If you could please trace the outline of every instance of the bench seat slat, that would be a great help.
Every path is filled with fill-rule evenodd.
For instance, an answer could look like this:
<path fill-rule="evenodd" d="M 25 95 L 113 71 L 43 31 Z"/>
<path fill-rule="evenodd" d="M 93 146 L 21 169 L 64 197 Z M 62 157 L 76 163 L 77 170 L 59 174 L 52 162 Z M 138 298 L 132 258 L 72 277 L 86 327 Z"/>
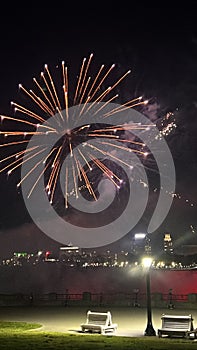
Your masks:
<path fill-rule="evenodd" d="M 188 326 L 187 328 L 183 327 L 185 328 L 175 327 L 163 327 L 160 329 L 164 330 L 168 330 L 171 331 L 169 330 L 174 331 L 172 330 L 181 331 L 188 331 L 189 330 Z"/>

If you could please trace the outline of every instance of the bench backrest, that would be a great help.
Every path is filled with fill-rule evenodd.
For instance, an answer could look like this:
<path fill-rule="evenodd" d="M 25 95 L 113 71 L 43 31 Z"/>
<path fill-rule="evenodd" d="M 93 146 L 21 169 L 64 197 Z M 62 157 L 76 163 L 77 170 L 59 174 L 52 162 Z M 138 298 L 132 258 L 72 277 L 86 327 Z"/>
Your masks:
<path fill-rule="evenodd" d="M 111 313 L 109 312 L 104 313 L 94 312 L 88 311 L 87 314 L 87 321 L 85 321 L 89 324 L 103 325 L 108 326 L 111 324 Z"/>
<path fill-rule="evenodd" d="M 168 329 L 166 328 L 173 329 L 178 329 L 189 330 L 189 331 L 193 329 L 193 319 L 191 315 L 186 316 L 174 315 L 164 315 L 161 317 L 162 321 L 162 328 Z"/>

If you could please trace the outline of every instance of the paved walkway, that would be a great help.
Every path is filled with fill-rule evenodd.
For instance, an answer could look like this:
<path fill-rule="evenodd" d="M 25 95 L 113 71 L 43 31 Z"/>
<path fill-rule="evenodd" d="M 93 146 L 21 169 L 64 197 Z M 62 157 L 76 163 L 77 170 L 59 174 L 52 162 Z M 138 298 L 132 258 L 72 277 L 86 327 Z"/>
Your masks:
<path fill-rule="evenodd" d="M 0 307 L 0 320 L 11 321 L 21 321 L 42 323 L 43 327 L 43 330 L 49 331 L 77 333 L 81 331 L 80 326 L 86 319 L 86 313 L 89 309 L 86 307 L 53 307 L 55 306 L 47 307 L 35 307 Z M 110 311 L 112 315 L 112 321 L 118 324 L 118 328 L 115 335 L 122 336 L 143 336 L 146 328 L 147 320 L 147 315 L 146 308 L 123 307 L 97 308 L 93 307 L 90 311 Z M 192 310 L 178 309 L 171 310 L 165 309 L 152 309 L 152 323 L 157 335 L 157 330 L 161 325 L 161 317 L 162 313 L 180 315 L 187 315 L 192 313 L 194 320 L 194 327 L 197 328 L 197 310 L 191 311 Z"/>

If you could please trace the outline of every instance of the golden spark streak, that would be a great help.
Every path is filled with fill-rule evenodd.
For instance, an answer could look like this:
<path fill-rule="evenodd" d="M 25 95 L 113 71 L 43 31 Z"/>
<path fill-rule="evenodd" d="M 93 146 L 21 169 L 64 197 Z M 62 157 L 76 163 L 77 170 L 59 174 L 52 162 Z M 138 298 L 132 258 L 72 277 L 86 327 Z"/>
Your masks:
<path fill-rule="evenodd" d="M 26 158 L 26 153 L 24 156 L 23 158 L 23 156 L 14 161 L 2 169 L 0 171 L 1 172 L 10 167 L 11 167 L 22 159 L 22 162 L 15 166 L 11 169 L 8 171 L 11 173 L 24 163 L 25 163 L 35 157 L 42 152 L 43 152 L 47 149 L 45 148 L 35 153 L 31 156 L 27 155 L 28 156 L 29 156 L 28 158 L 24 160 L 25 156 Z"/>
<path fill-rule="evenodd" d="M 88 133 L 87 136 L 94 137 L 101 137 L 110 138 L 117 139 L 120 137 L 116 135 L 106 134 L 100 134 L 92 132 L 93 133 Z"/>
<path fill-rule="evenodd" d="M 59 100 L 58 97 L 54 82 L 51 76 L 50 72 L 48 68 L 48 65 L 45 64 L 45 69 L 47 73 L 50 80 L 50 83 L 52 87 L 55 98 L 53 99 L 56 100 L 55 106 L 56 104 L 61 111 L 61 105 Z"/>
<path fill-rule="evenodd" d="M 57 109 L 57 110 L 62 120 L 64 121 L 64 118 L 62 112 L 59 108 L 58 106 Z"/>
<path fill-rule="evenodd" d="M 37 82 L 36 78 L 33 78 L 33 80 L 36 84 L 46 100 L 49 104 L 52 109 L 51 110 L 48 106 L 49 114 L 52 115 L 54 114 L 53 110 L 54 112 L 54 108 L 50 100 L 39 83 Z"/>
<path fill-rule="evenodd" d="M 118 186 L 115 181 L 114 181 L 112 177 L 113 176 L 114 177 L 116 177 L 120 182 L 120 179 L 108 168 L 100 161 L 93 156 L 93 155 L 89 153 L 90 154 L 88 154 L 91 159 L 97 167 L 101 169 L 101 170 L 110 180 L 117 188 Z M 111 174 L 113 175 L 111 176 L 110 173 Z"/>
<path fill-rule="evenodd" d="M 92 99 L 95 95 L 99 89 L 102 84 L 110 73 L 115 66 L 115 64 L 113 64 L 108 70 L 105 74 L 103 78 L 101 80 L 98 85 L 95 89 L 92 95 L 91 96 L 90 100 L 92 100 Z"/>
<path fill-rule="evenodd" d="M 12 117 L 1 115 L 0 116 L 1 118 L 13 121 L 17 121 L 17 122 L 33 126 L 33 128 L 34 126 L 37 130 L 38 124 L 36 124 L 31 122 L 25 121 L 27 120 Z M 45 125 L 39 124 L 39 128 L 40 127 L 45 128 L 52 131 L 56 132 L 57 131 L 53 128 L 49 126 L 45 126 Z M 4 132 L 7 133 L 9 132 Z M 23 133 L 24 135 L 24 132 Z"/>
<path fill-rule="evenodd" d="M 63 146 L 62 145 L 59 147 L 54 160 L 53 161 L 52 166 L 53 168 L 58 158 L 60 153 L 61 153 Z"/>
<path fill-rule="evenodd" d="M 110 117 L 109 116 L 119 112 L 121 112 L 127 109 L 129 109 L 140 105 L 144 105 L 147 104 L 147 101 L 137 102 L 139 103 L 132 104 L 130 104 L 134 102 L 133 101 L 132 99 L 131 101 L 129 101 L 119 106 L 120 107 L 115 108 L 109 112 L 103 115 L 103 119 L 104 118 Z"/>
<path fill-rule="evenodd" d="M 66 113 L 66 117 L 67 123 L 69 118 L 68 107 L 68 71 L 67 67 L 64 67 L 64 62 L 62 62 L 62 66 L 63 80 L 63 87 L 64 95 L 65 105 Z"/>
<path fill-rule="evenodd" d="M 30 117 L 34 118 L 40 122 L 45 122 L 45 119 L 44 119 L 35 113 L 20 105 L 14 102 L 11 102 L 11 106 L 12 105 L 17 107 L 17 111 L 21 111 L 20 112 L 28 114 Z"/>
<path fill-rule="evenodd" d="M 95 115 L 104 108 L 115 99 L 120 95 L 117 94 L 115 95 L 103 104 L 102 105 L 102 106 L 95 111 L 92 115 L 93 117 Z"/>
<path fill-rule="evenodd" d="M 93 107 L 97 102 L 101 102 L 105 96 L 109 93 L 110 88 L 107 88 L 102 94 L 98 96 L 96 100 L 89 105 L 84 114 L 88 112 L 89 110 L 93 108 Z M 80 117 L 84 109 L 84 107 L 80 112 L 79 117 Z"/>
<path fill-rule="evenodd" d="M 15 121 L 29 125 L 33 126 L 33 127 L 37 128 L 37 124 L 30 122 L 27 121 L 22 119 L 12 117 L 1 115 L 0 116 L 1 118 L 13 121 Z"/>
<path fill-rule="evenodd" d="M 17 156 L 17 158 L 21 155 L 26 154 L 24 153 L 30 152 L 35 149 L 41 146 L 35 146 L 33 147 L 29 148 L 31 149 L 26 149 L 15 153 L 2 159 L 1 161 L 0 159 L 0 163 L 4 163 L 3 162 L 8 160 L 12 158 L 16 158 Z M 1 169 L 0 172 L 2 171 Z"/>
<path fill-rule="evenodd" d="M 55 160 L 54 158 L 52 165 L 52 169 L 48 182 L 47 186 L 51 192 L 52 183 L 54 179 L 55 175 L 55 172 L 57 172 L 57 167 L 58 163 L 60 167 L 61 164 L 60 163 L 60 158 L 61 154 L 60 154 L 63 148 L 63 144 L 61 147 L 59 147 L 55 156 Z M 51 155 L 52 153 L 53 149 L 50 153 Z M 47 159 L 49 156 L 46 158 Z M 59 174 L 59 169 L 58 172 Z M 59 156 L 59 160 L 58 158 Z M 54 194 L 54 191 L 53 192 Z"/>
<path fill-rule="evenodd" d="M 82 153 L 80 149 L 78 149 L 78 151 L 83 159 L 84 159 L 86 165 L 88 166 L 89 170 L 93 170 L 92 169 L 84 154 Z"/>
<path fill-rule="evenodd" d="M 80 69 L 80 73 L 77 81 L 77 85 L 76 87 L 75 94 L 74 98 L 73 103 L 75 106 L 78 96 L 78 92 L 81 80 L 84 67 L 84 66 L 86 59 L 87 58 L 84 58 Z"/>
<path fill-rule="evenodd" d="M 78 176 L 80 181 L 82 181 L 82 179 L 79 167 L 78 162 L 78 161 L 75 155 L 74 156 L 75 162 L 77 169 Z M 89 167 L 89 164 L 88 165 Z"/>
<path fill-rule="evenodd" d="M 75 168 L 73 162 L 72 163 L 72 171 L 74 183 L 74 186 L 76 198 L 78 198 L 78 190 L 76 177 Z"/>
<path fill-rule="evenodd" d="M 46 171 L 47 169 L 50 165 L 50 163 L 48 163 L 42 171 L 34 183 L 30 191 L 29 190 L 28 198 L 30 197 L 33 191 L 38 183 L 42 176 Z M 19 184 L 19 186 L 22 182 L 23 180 L 23 178 Z M 42 160 L 38 163 L 40 164 L 42 161 Z"/>
<path fill-rule="evenodd" d="M 118 81 L 111 87 L 111 90 L 113 90 L 126 76 L 131 73 L 131 70 L 128 70 L 124 75 L 120 77 Z"/>
<path fill-rule="evenodd" d="M 35 95 L 33 95 L 29 92 L 20 84 L 19 85 L 20 89 L 22 89 L 27 95 L 28 96 L 33 100 L 36 104 L 37 105 L 45 112 L 47 112 L 47 110 L 40 101 L 36 100 L 38 99 L 33 96 Z"/>
<path fill-rule="evenodd" d="M 81 109 L 79 114 L 78 117 L 79 118 L 83 113 L 87 105 L 87 103 L 90 101 L 88 101 L 90 97 L 88 97 L 83 105 L 82 109 Z"/>
<path fill-rule="evenodd" d="M 50 175 L 47 185 L 47 187 L 50 191 L 51 192 L 52 183 L 55 175 L 56 168 L 58 163 L 56 162 L 53 167 L 51 172 Z"/>
<path fill-rule="evenodd" d="M 128 148 L 123 146 L 119 146 L 119 145 L 107 142 L 104 142 L 104 141 L 100 143 L 108 145 L 112 147 L 118 148 L 131 153 L 131 152 L 138 153 L 144 155 L 145 153 L 145 152 L 133 149 Z"/>
<path fill-rule="evenodd" d="M 72 145 L 70 139 L 69 140 L 69 146 L 71 157 L 73 156 L 73 152 Z"/>
<path fill-rule="evenodd" d="M 119 182 L 120 180 L 120 178 L 112 171 L 106 166 L 105 166 L 103 162 L 101 162 L 98 158 L 97 160 L 101 167 L 103 167 L 104 170 L 107 175 L 114 184 L 118 187 L 118 184 L 117 186 L 116 182 L 113 181 L 112 177 L 115 177 Z"/>
<path fill-rule="evenodd" d="M 87 112 L 90 108 L 94 107 L 92 106 L 98 102 L 101 102 L 105 96 L 115 88 L 128 74 L 130 74 L 131 71 L 129 70 L 121 77 L 119 79 L 112 87 L 109 87 L 99 96 L 97 98 L 93 103 L 86 111 Z M 90 101 L 93 97 L 94 96 L 97 89 L 96 89 L 93 94 L 89 100 Z M 132 103 L 137 100 L 141 99 L 141 97 L 132 100 Z M 110 101 L 117 97 L 117 95 L 113 96 Z M 103 105 L 99 110 L 105 107 Z M 106 75 L 103 79 L 105 80 L 107 76 Z M 93 114 L 94 115 L 99 112 L 98 111 Z M 111 68 L 115 66 L 113 64 Z M 101 80 L 101 83 L 103 83 L 103 80 Z M 100 83 L 99 86 L 97 87 L 100 87 Z"/>
<path fill-rule="evenodd" d="M 40 97 L 41 96 L 36 95 L 36 93 L 32 90 L 30 90 L 30 92 L 38 102 L 42 107 L 43 105 L 43 109 L 45 112 L 46 113 L 52 116 L 53 116 L 53 111 L 51 114 L 51 110 L 48 106 Z"/>
<path fill-rule="evenodd" d="M 111 87 L 108 87 L 105 91 L 98 96 L 96 100 L 94 100 L 90 106 L 90 107 L 94 106 L 97 102 L 101 102 L 107 94 L 111 91 Z"/>
<path fill-rule="evenodd" d="M 68 92 L 66 85 L 65 69 L 65 63 L 66 62 L 62 61 L 62 71 L 63 81 L 63 85 L 66 89 Z"/>
<path fill-rule="evenodd" d="M 61 167 L 60 161 L 59 160 L 57 164 L 56 162 L 57 167 L 55 168 L 57 168 L 55 172 L 54 171 L 55 178 L 54 176 L 53 186 L 50 198 L 50 201 L 52 204 L 53 200 L 55 191 L 58 178 L 58 177 Z"/>
<path fill-rule="evenodd" d="M 78 161 L 79 167 L 81 172 L 86 184 L 86 186 L 89 192 L 94 198 L 96 201 L 97 199 L 97 198 L 93 189 L 88 178 L 86 173 L 81 165 L 79 159 Z"/>
<path fill-rule="evenodd" d="M 92 99 L 90 98 L 91 94 L 91 93 L 100 75 L 104 67 L 104 65 L 102 65 L 99 70 L 91 86 L 89 91 L 88 92 L 89 99 Z"/>
<path fill-rule="evenodd" d="M 1 144 L 0 147 L 5 147 L 15 145 L 26 143 L 29 143 L 29 140 L 22 140 L 24 141 L 19 141 L 7 143 L 5 144 Z"/>
<path fill-rule="evenodd" d="M 104 151 L 101 149 L 93 145 L 87 143 L 87 146 L 99 152 L 104 155 L 106 155 L 114 159 L 115 159 L 121 163 L 129 167 L 130 167 L 130 164 L 127 163 L 122 160 L 122 159 L 115 156 L 108 152 Z"/>
<path fill-rule="evenodd" d="M 129 140 L 125 139 L 121 139 L 117 141 L 120 142 L 125 143 L 123 142 L 128 143 L 129 143 L 137 145 L 144 147 L 146 145 L 144 143 L 136 141 L 131 140 L 127 139 Z"/>
<path fill-rule="evenodd" d="M 68 123 L 69 116 L 68 109 L 68 92 L 64 90 L 65 102 L 66 115 L 66 119 Z"/>
<path fill-rule="evenodd" d="M 82 104 L 84 97 L 85 94 L 89 83 L 91 78 L 92 77 L 89 77 L 84 88 L 83 93 L 81 96 L 79 103 L 80 104 Z"/>
<path fill-rule="evenodd" d="M 135 123 L 126 125 L 128 124 L 126 124 L 113 126 L 107 126 L 103 129 L 97 129 L 94 131 L 98 132 L 102 132 L 108 130 L 106 131 L 111 131 L 122 130 L 120 131 L 129 130 L 146 130 L 146 129 L 151 127 L 155 127 L 155 124 L 143 124 Z"/>
<path fill-rule="evenodd" d="M 22 136 L 31 135 L 45 135 L 45 132 L 30 132 L 22 131 L 24 132 L 20 131 L 0 131 L 0 135 L 9 136 L 19 136 L 24 135 Z"/>
<path fill-rule="evenodd" d="M 81 85 L 78 96 L 78 98 L 81 96 L 82 90 L 84 86 L 87 74 L 90 64 L 91 60 L 92 60 L 93 54 L 90 54 L 90 56 L 85 69 Z"/>
<path fill-rule="evenodd" d="M 65 207 L 68 208 L 68 168 L 66 165 L 65 178 L 65 197 L 64 195 L 65 199 Z"/>
<path fill-rule="evenodd" d="M 57 113 L 56 112 L 56 102 L 53 95 L 49 85 L 47 81 L 43 72 L 41 72 L 41 76 L 49 93 L 50 94 L 53 108 L 53 114 Z"/>
<path fill-rule="evenodd" d="M 40 161 L 35 164 L 29 171 L 29 173 L 28 171 L 17 185 L 18 188 L 26 178 L 37 168 L 42 161 L 41 159 Z M 30 196 L 30 194 L 28 194 L 28 199 Z"/>

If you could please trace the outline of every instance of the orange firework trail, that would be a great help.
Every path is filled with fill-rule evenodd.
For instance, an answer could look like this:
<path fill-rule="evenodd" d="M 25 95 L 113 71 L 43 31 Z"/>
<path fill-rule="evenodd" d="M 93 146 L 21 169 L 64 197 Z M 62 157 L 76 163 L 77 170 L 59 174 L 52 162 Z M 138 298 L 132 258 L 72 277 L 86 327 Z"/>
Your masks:
<path fill-rule="evenodd" d="M 0 161 L 1 167 L 0 172 L 5 172 L 9 175 L 18 168 L 25 162 L 32 164 L 31 168 L 20 180 L 17 185 L 18 188 L 41 163 L 45 164 L 44 168 L 32 185 L 29 191 L 29 196 L 31 195 L 41 177 L 48 171 L 48 177 L 45 189 L 51 203 L 53 203 L 55 192 L 60 174 L 62 164 L 65 158 L 65 151 L 70 153 L 72 160 L 72 165 L 70 170 L 66 165 L 65 182 L 65 191 L 64 196 L 66 209 L 68 206 L 68 189 L 69 173 L 72 174 L 74 195 L 77 199 L 80 188 L 77 184 L 79 180 L 84 182 L 85 186 L 95 201 L 97 198 L 93 186 L 89 178 L 88 171 L 92 171 L 92 165 L 95 166 L 118 187 L 122 180 L 113 172 L 99 159 L 92 153 L 78 150 L 77 155 L 73 153 L 75 146 L 76 138 L 97 138 L 98 147 L 88 144 L 90 150 L 100 152 L 101 155 L 107 155 L 113 159 L 130 167 L 130 164 L 110 153 L 110 148 L 115 149 L 119 148 L 124 151 L 130 151 L 125 144 L 132 144 L 141 147 L 141 150 L 133 149 L 132 152 L 143 155 L 147 155 L 143 150 L 144 144 L 134 140 L 121 138 L 118 132 L 123 132 L 126 130 L 145 130 L 147 125 L 132 124 L 101 127 L 95 126 L 92 130 L 90 125 L 84 125 L 73 130 L 69 129 L 70 107 L 83 105 L 78 114 L 75 110 L 75 119 L 80 118 L 91 111 L 92 118 L 94 123 L 94 117 L 103 111 L 101 124 L 105 124 L 109 116 L 113 115 L 134 107 L 146 104 L 149 101 L 143 101 L 141 96 L 130 100 L 106 113 L 104 108 L 119 97 L 114 93 L 116 88 L 127 76 L 130 72 L 130 70 L 121 76 L 110 86 L 104 88 L 104 84 L 106 85 L 107 79 L 115 68 L 114 64 L 107 70 L 103 64 L 93 78 L 90 74 L 90 71 L 93 54 L 91 54 L 88 59 L 84 58 L 81 65 L 74 92 L 73 98 L 70 97 L 68 73 L 68 69 L 63 61 L 61 67 L 61 75 L 62 85 L 61 89 L 57 85 L 54 80 L 47 65 L 44 66 L 44 72 L 41 72 L 40 79 L 32 78 L 35 85 L 35 91 L 26 89 L 23 85 L 19 84 L 19 88 L 28 98 L 34 110 L 27 108 L 18 103 L 11 102 L 16 116 L 1 115 L 1 125 L 0 136 L 3 135 L 3 141 L 0 145 L 1 149 L 8 147 L 12 150 L 17 146 L 26 146 L 30 140 L 32 136 L 43 136 L 43 144 L 36 145 L 27 150 L 14 151 L 9 155 L 4 156 Z M 51 149 L 46 157 L 45 153 L 47 146 L 44 140 L 47 134 L 58 134 L 61 141 Z M 109 152 L 103 151 L 102 145 L 109 145 Z M 81 164 L 83 160 L 87 166 L 86 170 Z M 106 141 L 100 140 L 99 138 L 106 139 Z M 57 92 L 61 90 L 61 95 Z M 52 116 L 53 123 L 50 122 Z"/>

